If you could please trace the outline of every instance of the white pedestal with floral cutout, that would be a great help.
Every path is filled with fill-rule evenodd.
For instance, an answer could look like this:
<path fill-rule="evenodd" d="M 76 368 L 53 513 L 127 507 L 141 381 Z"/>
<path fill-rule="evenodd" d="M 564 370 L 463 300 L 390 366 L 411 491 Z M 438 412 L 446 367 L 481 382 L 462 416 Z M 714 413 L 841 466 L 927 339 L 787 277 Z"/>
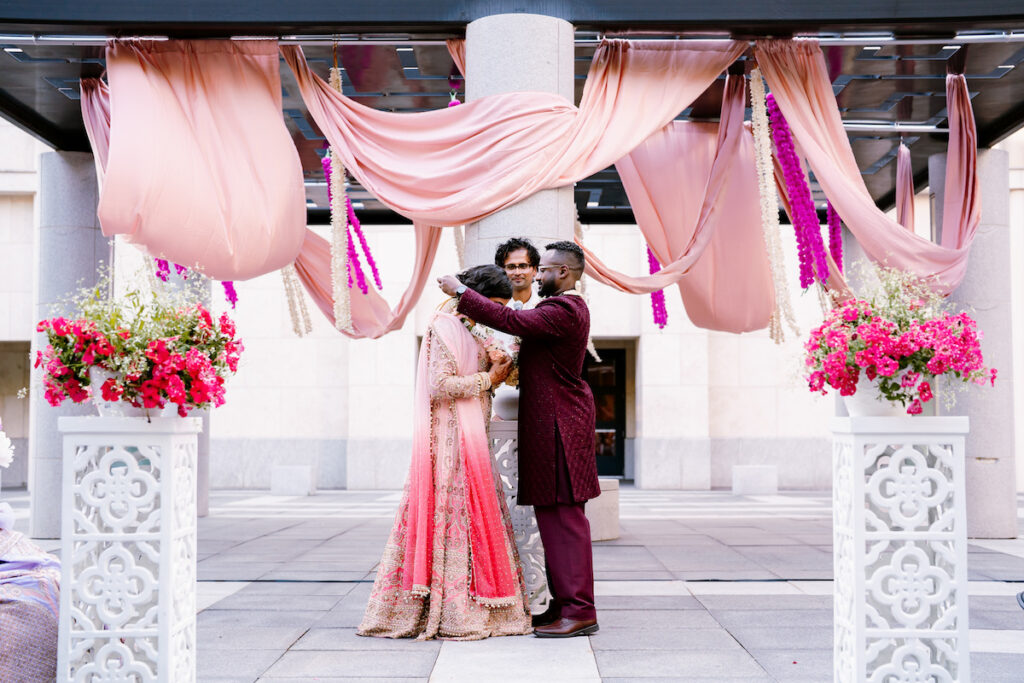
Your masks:
<path fill-rule="evenodd" d="M 970 681 L 968 634 L 967 557 L 964 444 L 969 425 L 967 417 L 859 417 L 834 420 L 833 505 L 834 555 L 834 681 L 904 683 L 929 680 L 947 683 Z"/>
<path fill-rule="evenodd" d="M 190 683 L 196 681 L 196 479 L 197 439 L 202 422 L 195 418 L 61 417 L 58 426 L 63 435 L 62 572 L 58 681 L 133 680 L 141 683 L 156 682 Z"/>

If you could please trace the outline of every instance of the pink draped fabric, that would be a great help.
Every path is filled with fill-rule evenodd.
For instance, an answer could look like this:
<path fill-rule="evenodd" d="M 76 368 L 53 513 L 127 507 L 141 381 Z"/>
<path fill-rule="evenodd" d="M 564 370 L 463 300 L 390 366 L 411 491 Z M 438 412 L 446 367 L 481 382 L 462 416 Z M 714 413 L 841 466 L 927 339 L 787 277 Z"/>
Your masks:
<path fill-rule="evenodd" d="M 446 46 L 456 66 L 464 79 L 466 75 L 466 52 L 465 39 L 446 39 Z"/>
<path fill-rule="evenodd" d="M 961 281 L 965 273 L 969 248 L 980 219 L 980 204 L 976 173 L 976 130 L 965 79 L 962 75 L 947 75 L 947 103 L 950 133 L 941 246 L 919 237 L 885 215 L 874 203 L 863 182 L 842 123 L 821 50 L 815 41 L 758 41 L 756 51 L 758 62 L 771 89 L 818 181 L 841 217 L 866 252 L 874 261 L 914 273 L 923 278 L 937 276 L 940 291 L 951 292 Z"/>
<path fill-rule="evenodd" d="M 80 80 L 81 94 L 81 106 L 87 135 L 93 152 L 97 175 L 98 185 L 102 191 L 109 154 L 110 130 L 110 99 L 108 86 L 100 79 L 94 78 L 84 78 Z"/>
<path fill-rule="evenodd" d="M 99 164 L 106 155 L 98 213 L 104 235 L 122 234 L 155 256 L 200 269 L 208 276 L 223 280 L 243 280 L 280 268 L 294 261 L 303 240 L 306 219 L 302 174 L 298 155 L 282 119 L 277 41 L 223 41 L 112 41 L 106 51 L 110 103 L 103 88 L 93 81 L 83 86 L 82 112 Z"/>
<path fill-rule="evenodd" d="M 283 46 L 281 52 L 294 73 L 309 113 L 360 184 L 388 206 L 414 221 L 443 226 L 473 222 L 542 190 L 569 185 L 612 164 L 687 107 L 744 49 L 743 42 L 723 41 L 684 45 L 654 41 L 605 41 L 595 55 L 579 109 L 558 95 L 538 92 L 519 92 L 490 96 L 456 107 L 410 114 L 379 111 L 360 105 L 331 88 L 310 70 L 299 46 Z"/>
<path fill-rule="evenodd" d="M 743 127 L 744 93 L 742 77 L 730 76 L 726 83 L 720 124 L 674 122 L 652 135 L 616 164 L 640 229 L 659 262 L 666 264 L 656 275 L 635 278 L 610 269 L 594 253 L 587 251 L 587 272 L 597 280 L 622 291 L 644 294 L 678 282 L 688 316 L 696 326 L 739 333 L 765 327 L 774 307 L 773 287 L 761 229 L 759 204 L 752 200 L 758 193 L 751 133 Z"/>
<path fill-rule="evenodd" d="M 449 417 L 458 421 L 458 456 L 462 461 L 466 481 L 471 562 L 470 591 L 474 597 L 493 604 L 515 602 L 519 592 L 518 575 L 509 563 L 510 549 L 505 545 L 504 523 L 496 490 L 488 439 L 478 396 L 439 403 L 436 421 L 445 426 Z M 408 482 L 408 498 L 409 502 L 402 588 L 407 591 L 422 591 L 432 585 L 435 481 L 434 476 L 435 464 L 431 444 L 431 385 L 428 353 L 421 350 L 417 372 L 412 460 Z M 467 376 L 477 372 L 479 348 L 476 341 L 459 319 L 450 314 L 437 312 L 430 328 L 454 359 L 458 376 Z M 453 405 L 455 416 L 448 415 Z"/>
<path fill-rule="evenodd" d="M 895 194 L 896 199 L 897 221 L 906 229 L 913 231 L 915 222 L 914 189 L 914 183 L 910 149 L 901 141 L 898 149 Z"/>
<path fill-rule="evenodd" d="M 745 43 L 733 41 L 682 44 L 654 41 L 605 41 L 595 55 L 579 109 L 558 95 L 535 92 L 510 93 L 483 98 L 457 107 L 411 114 L 383 112 L 360 105 L 333 89 L 310 70 L 299 46 L 282 46 L 282 54 L 293 71 L 309 113 L 359 183 L 389 207 L 413 220 L 417 230 L 417 260 L 413 281 L 394 310 L 384 314 L 373 294 L 351 291 L 352 318 L 361 320 L 364 328 L 378 335 L 399 328 L 418 298 L 436 248 L 423 243 L 434 226 L 461 225 L 506 208 L 540 190 L 569 185 L 612 164 L 687 107 L 745 48 Z M 329 276 L 329 270 L 300 267 L 300 276 L 315 298 L 330 291 L 329 278 L 313 285 L 311 279 Z M 329 306 L 330 295 L 317 299 L 322 309 Z M 302 262 L 320 258 L 304 252 Z M 312 248 L 317 241 L 307 237 L 305 245 Z"/>

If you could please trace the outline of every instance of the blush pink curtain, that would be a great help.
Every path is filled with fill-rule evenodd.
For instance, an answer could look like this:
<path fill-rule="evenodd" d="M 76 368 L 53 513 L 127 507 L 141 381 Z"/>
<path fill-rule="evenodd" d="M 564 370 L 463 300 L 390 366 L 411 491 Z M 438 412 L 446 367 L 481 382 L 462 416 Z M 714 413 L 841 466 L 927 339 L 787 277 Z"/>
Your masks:
<path fill-rule="evenodd" d="M 81 106 L 87 135 L 93 152 L 97 175 L 98 184 L 102 193 L 103 184 L 109 155 L 110 129 L 110 100 L 108 87 L 101 79 L 93 78 L 84 78 L 80 80 L 81 96 Z"/>
<path fill-rule="evenodd" d="M 751 199 L 758 195 L 752 136 L 744 126 L 744 78 L 730 75 L 726 83 L 720 124 L 673 122 L 651 136 L 616 164 L 640 229 L 659 262 L 665 264 L 658 273 L 644 277 L 631 277 L 608 268 L 594 253 L 586 251 L 588 273 L 597 280 L 622 291 L 645 294 L 677 283 L 689 318 L 698 327 L 742 333 L 767 326 L 774 304 L 773 287 L 761 229 L 759 204 Z"/>
<path fill-rule="evenodd" d="M 334 90 L 310 70 L 299 46 L 282 46 L 282 54 L 293 71 L 310 114 L 348 169 L 369 192 L 395 211 L 413 220 L 437 226 L 471 223 L 542 190 L 569 185 L 612 164 L 687 107 L 746 47 L 735 40 L 682 45 L 655 41 L 605 41 L 595 55 L 579 109 L 559 95 L 537 92 L 518 92 L 487 97 L 455 107 L 410 114 L 386 112 L 364 107 Z"/>
<path fill-rule="evenodd" d="M 104 235 L 121 234 L 150 253 L 198 269 L 218 280 L 243 280 L 277 269 L 293 262 L 303 241 L 306 220 L 303 181 L 298 155 L 282 119 L 277 41 L 113 41 L 106 52 L 109 93 L 93 81 L 83 88 L 82 112 L 103 177 L 98 212 Z"/>
<path fill-rule="evenodd" d="M 436 226 L 463 225 L 508 207 L 540 190 L 569 185 L 614 163 L 695 100 L 747 46 L 739 41 L 724 41 L 690 44 L 653 41 L 605 41 L 595 55 L 579 109 L 560 96 L 535 91 L 489 96 L 457 107 L 411 114 L 384 112 L 362 106 L 333 89 L 311 71 L 299 46 L 285 46 L 281 50 L 296 79 L 309 113 L 359 183 L 389 207 L 415 222 L 417 243 L 413 278 L 397 307 L 385 313 L 379 294 L 351 289 L 351 306 L 356 336 L 378 336 L 401 326 L 420 294 L 437 247 Z M 318 240 L 307 236 L 298 265 L 299 276 L 323 311 L 331 308 L 329 269 L 325 264 Z"/>
<path fill-rule="evenodd" d="M 914 183 L 910 149 L 901 141 L 898 149 L 895 192 L 897 216 L 898 223 L 908 230 L 913 231 L 915 222 L 914 189 Z"/>
<path fill-rule="evenodd" d="M 757 59 L 770 88 L 815 176 L 844 222 L 870 257 L 876 262 L 911 272 L 924 278 L 936 276 L 940 282 L 939 290 L 947 293 L 956 288 L 964 276 L 970 244 L 980 220 L 980 204 L 976 172 L 977 141 L 973 115 L 964 76 L 947 75 L 947 104 L 950 133 L 943 217 L 942 244 L 935 244 L 918 236 L 884 214 L 873 202 L 862 179 L 842 123 L 821 50 L 816 41 L 758 41 L 756 48 Z"/>
<path fill-rule="evenodd" d="M 446 46 L 457 68 L 464 78 L 466 74 L 466 48 L 464 39 L 446 39 Z"/>

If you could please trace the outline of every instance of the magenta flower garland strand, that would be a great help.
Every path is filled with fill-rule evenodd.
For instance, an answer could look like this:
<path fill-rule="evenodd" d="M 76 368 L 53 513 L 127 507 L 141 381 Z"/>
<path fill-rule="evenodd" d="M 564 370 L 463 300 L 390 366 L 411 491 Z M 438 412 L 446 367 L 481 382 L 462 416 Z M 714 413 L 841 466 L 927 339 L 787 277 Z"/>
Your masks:
<path fill-rule="evenodd" d="M 782 166 L 792 214 L 791 218 L 796 236 L 800 266 L 800 286 L 805 289 L 814 284 L 815 276 L 823 283 L 828 279 L 828 267 L 817 214 L 804 173 L 794 147 L 791 131 L 771 93 L 766 96 L 766 104 L 769 114 L 771 131 L 779 161 Z"/>
<path fill-rule="evenodd" d="M 369 266 L 370 266 L 373 277 L 378 290 L 382 290 L 382 284 L 378 269 L 367 242 L 359 221 L 355 213 L 350 199 L 346 196 L 346 202 L 348 221 L 359 240 L 361 248 Z"/>
<path fill-rule="evenodd" d="M 170 267 L 168 261 L 165 259 L 155 258 L 156 268 L 155 276 L 166 283 L 169 275 Z"/>
<path fill-rule="evenodd" d="M 355 231 L 360 243 L 361 248 L 371 269 L 374 281 L 378 289 L 382 289 L 382 284 L 378 269 L 358 220 L 355 214 L 350 198 L 346 196 L 345 199 L 347 215 L 346 238 L 348 257 L 348 286 L 357 285 L 364 294 L 368 294 L 368 286 L 349 228 Z M 321 160 L 322 168 L 327 178 L 327 190 L 329 203 L 333 201 L 332 192 L 330 186 L 331 163 L 329 155 L 325 154 Z"/>
<path fill-rule="evenodd" d="M 237 304 L 238 298 L 233 281 L 222 281 L 221 283 L 224 291 L 226 300 L 230 303 L 232 309 L 235 309 Z"/>
<path fill-rule="evenodd" d="M 841 220 L 830 201 L 827 203 L 827 220 L 829 228 L 829 250 L 839 272 L 843 274 L 843 251 L 841 227 Z"/>
<path fill-rule="evenodd" d="M 663 289 L 651 292 L 651 301 L 653 317 L 654 322 L 660 329 L 664 329 L 667 323 L 667 311 L 665 297 Z M 650 248 L 648 247 L 647 252 L 650 274 L 654 274 L 661 269 L 660 264 Z"/>
<path fill-rule="evenodd" d="M 232 310 L 236 308 L 238 298 L 233 281 L 221 281 L 226 300 L 230 303 Z M 167 259 L 155 258 L 156 269 L 155 276 L 164 282 L 167 282 L 170 272 L 170 264 Z M 173 264 L 176 273 L 184 279 L 188 278 L 188 268 L 177 264 Z"/>

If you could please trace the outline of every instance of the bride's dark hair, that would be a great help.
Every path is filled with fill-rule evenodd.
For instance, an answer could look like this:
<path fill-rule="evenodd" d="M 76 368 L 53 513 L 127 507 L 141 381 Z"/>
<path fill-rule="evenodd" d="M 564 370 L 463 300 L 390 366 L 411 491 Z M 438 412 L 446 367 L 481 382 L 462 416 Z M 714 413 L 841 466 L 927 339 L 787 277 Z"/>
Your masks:
<path fill-rule="evenodd" d="M 512 297 L 512 286 L 504 270 L 493 264 L 488 264 L 471 267 L 457 274 L 457 279 L 471 289 L 484 296 L 489 298 L 493 297 L 507 299 Z"/>

